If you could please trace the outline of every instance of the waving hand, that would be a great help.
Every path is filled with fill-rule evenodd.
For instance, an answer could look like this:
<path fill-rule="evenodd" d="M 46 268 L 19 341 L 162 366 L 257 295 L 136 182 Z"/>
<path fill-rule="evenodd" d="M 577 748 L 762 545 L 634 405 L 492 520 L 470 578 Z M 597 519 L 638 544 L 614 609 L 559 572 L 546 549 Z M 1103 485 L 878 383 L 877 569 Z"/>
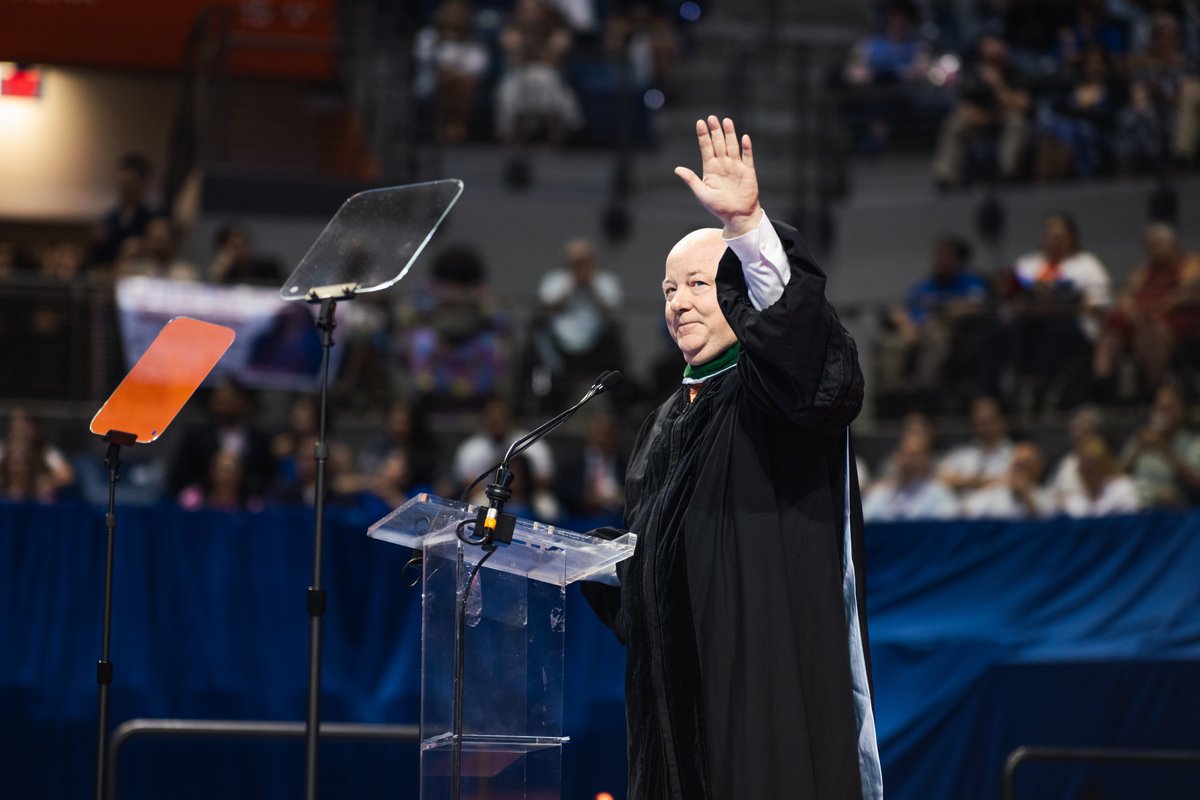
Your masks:
<path fill-rule="evenodd" d="M 729 117 L 720 122 L 714 114 L 696 123 L 703 177 L 698 176 L 689 168 L 677 166 L 674 171 L 687 185 L 704 208 L 723 222 L 725 237 L 730 238 L 742 235 L 757 226 L 761 211 L 758 200 L 758 186 L 750 137 L 743 134 L 740 143 L 733 122 Z"/>

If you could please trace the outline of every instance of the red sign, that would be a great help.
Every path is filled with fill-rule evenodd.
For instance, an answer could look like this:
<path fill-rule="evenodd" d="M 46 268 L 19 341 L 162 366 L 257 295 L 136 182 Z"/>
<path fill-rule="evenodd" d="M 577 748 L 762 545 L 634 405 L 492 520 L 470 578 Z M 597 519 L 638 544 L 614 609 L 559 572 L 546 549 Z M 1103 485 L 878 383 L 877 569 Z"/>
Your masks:
<path fill-rule="evenodd" d="M 189 37 L 203 27 L 212 41 L 222 42 L 228 46 L 231 67 L 236 73 L 304 77 L 330 77 L 333 73 L 335 0 L 240 0 L 216 6 L 209 0 L 0 0 L 0 60 L 24 63 L 177 70 L 182 66 Z"/>
<path fill-rule="evenodd" d="M 40 71 L 35 68 L 25 68 L 17 67 L 12 70 L 10 74 L 0 77 L 0 96 L 24 97 L 35 98 L 40 97 L 42 83 Z"/>

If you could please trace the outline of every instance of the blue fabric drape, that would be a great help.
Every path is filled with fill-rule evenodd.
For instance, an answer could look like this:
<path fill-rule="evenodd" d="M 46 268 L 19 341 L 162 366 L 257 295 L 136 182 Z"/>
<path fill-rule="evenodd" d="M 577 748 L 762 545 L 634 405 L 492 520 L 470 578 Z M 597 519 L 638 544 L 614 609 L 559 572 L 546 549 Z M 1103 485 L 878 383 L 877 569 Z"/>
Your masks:
<path fill-rule="evenodd" d="M 878 730 L 887 798 L 998 798 L 1005 754 L 1021 744 L 1200 748 L 1200 512 L 1087 521 L 907 524 L 868 528 L 868 601 Z M 311 577 L 311 512 L 280 510 L 249 514 L 130 508 L 119 510 L 114 605 L 112 723 L 133 717 L 304 719 L 307 627 L 303 593 Z M 50 506 L 0 504 L 0 798 L 73 798 L 88 795 L 92 779 L 104 550 L 102 511 L 82 503 Z M 409 552 L 364 536 L 370 518 L 332 514 L 326 539 L 325 582 L 331 600 L 325 623 L 323 720 L 405 723 L 417 721 L 419 706 L 419 597 L 399 575 Z M 601 790 L 624 796 L 623 651 L 572 590 L 567 611 L 565 798 L 592 798 Z M 122 761 L 121 798 L 286 798 L 300 794 L 303 771 L 300 743 L 177 741 L 132 743 Z M 416 746 L 399 744 L 329 743 L 322 750 L 322 795 L 337 797 L 416 797 Z M 1097 797 L 1190 796 L 1200 777 L 1190 769 L 1030 767 L 1021 771 L 1022 797 L 1067 797 L 1095 789 Z"/>

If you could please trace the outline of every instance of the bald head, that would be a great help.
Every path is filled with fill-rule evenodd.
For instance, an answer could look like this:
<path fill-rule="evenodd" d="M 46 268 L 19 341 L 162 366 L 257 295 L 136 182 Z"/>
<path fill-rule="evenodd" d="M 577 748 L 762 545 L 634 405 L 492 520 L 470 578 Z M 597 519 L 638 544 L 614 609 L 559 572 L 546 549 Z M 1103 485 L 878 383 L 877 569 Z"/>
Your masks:
<path fill-rule="evenodd" d="M 669 274 L 673 264 L 685 266 L 689 268 L 693 266 L 709 266 L 715 278 L 717 266 L 727 247 L 720 228 L 701 228 L 688 233 L 673 246 L 666 258 L 666 267 Z"/>
<path fill-rule="evenodd" d="M 721 229 L 707 228 L 694 231 L 683 237 L 667 255 L 663 285 L 667 326 L 687 362 L 693 365 L 706 363 L 734 344 L 736 339 L 718 304 L 715 281 L 719 262 L 726 249 Z"/>

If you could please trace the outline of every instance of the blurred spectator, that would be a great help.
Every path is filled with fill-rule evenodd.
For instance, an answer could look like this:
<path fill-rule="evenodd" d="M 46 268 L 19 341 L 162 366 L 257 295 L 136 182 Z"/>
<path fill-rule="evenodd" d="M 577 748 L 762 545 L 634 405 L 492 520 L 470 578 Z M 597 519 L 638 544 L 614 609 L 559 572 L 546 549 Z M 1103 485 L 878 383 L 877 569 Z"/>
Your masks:
<path fill-rule="evenodd" d="M 14 499 L 32 499 L 50 501 L 63 489 L 73 484 L 75 480 L 74 470 L 62 452 L 47 441 L 40 421 L 24 408 L 16 407 L 10 413 L 5 437 L 0 443 L 1 494 Z"/>
<path fill-rule="evenodd" d="M 903 417 L 897 441 L 897 447 L 885 456 L 878 465 L 879 469 L 878 480 L 894 479 L 898 473 L 896 463 L 900 444 L 910 437 L 920 438 L 924 442 L 935 461 L 937 457 L 936 430 L 933 421 L 925 414 L 918 411 L 913 411 L 908 413 Z M 860 478 L 860 483 L 865 485 L 865 481 Z"/>
<path fill-rule="evenodd" d="M 891 307 L 887 320 L 888 325 L 879 342 L 879 380 L 877 391 L 889 395 L 900 394 L 915 395 L 922 406 L 929 407 L 937 399 L 946 399 L 949 381 L 968 374 L 979 342 L 979 323 L 988 295 L 988 284 L 984 279 L 968 271 L 971 252 L 969 245 L 957 237 L 948 236 L 936 241 L 931 255 L 929 275 L 910 287 L 904 306 Z"/>
<path fill-rule="evenodd" d="M 925 46 L 919 35 L 920 12 L 913 0 L 889 0 L 884 8 L 880 30 L 856 45 L 842 73 L 842 82 L 847 86 L 876 90 L 864 93 L 846 106 L 847 119 L 856 150 L 865 153 L 877 153 L 883 149 L 890 136 L 892 127 L 909 113 L 913 102 L 901 89 L 924 78 L 929 61 Z"/>
<path fill-rule="evenodd" d="M 388 407 L 383 431 L 359 449 L 357 464 L 360 475 L 370 476 L 380 472 L 387 460 L 398 454 L 403 454 L 410 484 L 418 488 L 432 488 L 438 477 L 438 447 L 422 410 L 403 400 L 396 400 Z"/>
<path fill-rule="evenodd" d="M 490 54 L 476 27 L 474 10 L 469 0 L 443 0 L 437 10 L 434 23 L 421 29 L 415 37 L 416 80 L 415 93 L 420 100 L 434 108 L 435 136 L 441 143 L 454 144 L 466 141 L 477 85 L 488 69 Z"/>
<path fill-rule="evenodd" d="M 242 456 L 229 450 L 221 449 L 214 453 L 209 461 L 204 481 L 185 485 L 178 495 L 179 506 L 188 510 L 197 510 L 203 508 L 234 512 L 243 511 L 261 511 L 264 505 L 262 496 L 250 490 Z"/>
<path fill-rule="evenodd" d="M 671 19 L 661 7 L 648 0 L 633 0 L 609 16 L 606 26 L 606 47 L 615 57 L 627 59 L 630 71 L 631 85 L 638 90 L 657 88 L 669 97 L 673 91 L 674 67 L 679 49 Z"/>
<path fill-rule="evenodd" d="M 1092 437 L 1102 436 L 1103 420 L 1100 410 L 1092 406 L 1086 406 L 1076 411 L 1069 420 L 1068 431 L 1071 448 L 1059 461 L 1054 470 L 1050 483 L 1050 487 L 1054 495 L 1056 505 L 1061 508 L 1067 497 L 1079 494 L 1082 490 L 1082 481 L 1079 472 L 1080 448 L 1085 441 Z"/>
<path fill-rule="evenodd" d="M 1139 510 L 1138 490 L 1132 480 L 1118 473 L 1111 451 L 1102 437 L 1089 436 L 1082 440 L 1076 449 L 1079 460 L 1080 486 L 1078 492 L 1067 494 L 1063 499 L 1061 508 L 1063 512 L 1072 517 L 1090 517 L 1133 513 Z"/>
<path fill-rule="evenodd" d="M 1129 474 L 1135 483 L 1141 506 L 1145 508 L 1168 507 L 1181 507 L 1191 504 L 1200 494 L 1200 436 L 1188 427 L 1185 402 L 1180 389 L 1172 385 L 1160 387 L 1156 394 L 1149 423 L 1126 444 L 1121 457 L 1121 470 Z"/>
<path fill-rule="evenodd" d="M 224 481 L 234 472 L 229 462 L 217 463 L 214 456 L 223 451 L 239 458 L 238 474 L 245 484 L 239 496 L 263 498 L 275 480 L 276 468 L 269 437 L 251 422 L 252 401 L 246 390 L 231 377 L 225 377 L 213 389 L 208 406 L 208 418 L 185 428 L 169 470 L 168 485 L 172 494 L 177 496 L 186 488 L 198 489 L 202 497 L 210 497 L 211 483 L 216 469 Z"/>
<path fill-rule="evenodd" d="M 970 518 L 1006 519 L 1010 520 L 1029 519 L 1052 516 L 1056 508 L 1052 492 L 1040 485 L 1045 469 L 1045 461 L 1039 448 L 1031 442 L 1019 442 L 1013 446 L 1009 471 L 1002 482 L 967 493 L 963 501 L 963 515 Z"/>
<path fill-rule="evenodd" d="M 512 443 L 528 432 L 516 426 L 508 403 L 502 399 L 494 398 L 486 403 L 480 416 L 480 425 L 478 431 L 461 443 L 454 453 L 453 475 L 460 491 L 466 487 L 486 470 L 494 468 L 504 457 Z M 554 461 L 549 445 L 543 440 L 535 443 L 523 452 L 529 463 L 532 504 L 541 519 L 556 518 L 559 514 L 557 502 L 551 493 L 554 477 Z M 491 480 L 490 476 L 481 482 L 469 500 L 474 503 L 487 502 L 482 491 Z"/>
<path fill-rule="evenodd" d="M 1012 65 L 1006 43 L 998 36 L 983 36 L 976 45 L 977 61 L 965 74 L 959 88 L 959 97 L 955 108 L 941 123 L 933 165 L 934 180 L 941 188 L 960 186 L 968 176 L 968 167 L 981 148 L 994 155 L 986 160 L 995 162 L 995 176 L 1008 181 L 1016 176 L 1029 136 L 1029 118 L 1032 101 L 1025 77 Z"/>
<path fill-rule="evenodd" d="M 1179 24 L 1171 15 L 1161 12 L 1154 15 L 1147 49 L 1131 55 L 1129 64 L 1130 82 L 1128 104 L 1120 111 L 1116 146 L 1119 166 L 1126 173 L 1160 169 L 1166 166 L 1172 141 L 1178 138 L 1179 114 L 1182 86 L 1189 68 L 1180 47 Z"/>
<path fill-rule="evenodd" d="M 53 483 L 45 464 L 32 445 L 21 443 L 6 448 L 0 458 L 0 499 L 19 501 L 53 502 L 55 498 Z"/>
<path fill-rule="evenodd" d="M 557 142 L 582 125 L 582 114 L 578 100 L 560 71 L 572 44 L 572 38 L 558 11 L 545 0 L 517 0 L 510 19 L 501 32 L 500 41 L 504 58 L 504 70 L 496 90 L 496 130 L 501 139 L 506 142 L 525 141 L 541 137 Z"/>
<path fill-rule="evenodd" d="M 214 237 L 215 257 L 209 269 L 208 277 L 211 282 L 218 284 L 259 284 L 279 287 L 286 277 L 280 264 L 276 259 L 259 255 L 256 251 L 252 234 L 248 228 L 235 224 L 226 224 L 219 229 Z"/>
<path fill-rule="evenodd" d="M 153 214 L 146 201 L 151 171 L 150 161 L 144 156 L 136 153 L 127 153 L 120 158 L 117 165 L 116 184 L 116 205 L 103 216 L 93 233 L 92 244 L 86 260 L 88 264 L 106 267 L 112 265 L 118 258 L 122 244 L 130 237 L 144 235 Z"/>
<path fill-rule="evenodd" d="M 309 447 L 295 452 L 281 464 L 279 473 L 268 495 L 272 503 L 283 505 L 311 507 L 315 505 L 317 468 L 314 448 Z M 327 505 L 350 506 L 355 504 L 359 484 L 351 472 L 352 462 L 349 448 L 343 444 L 327 439 L 328 453 L 325 470 L 325 500 Z"/>
<path fill-rule="evenodd" d="M 976 10 L 981 30 L 1001 35 L 1009 46 L 1014 56 L 1029 69 L 1037 69 L 1057 45 L 1063 28 L 1071 25 L 1075 17 L 1076 0 L 979 0 Z"/>
<path fill-rule="evenodd" d="M 854 86 L 904 83 L 914 80 L 923 75 L 927 54 L 919 36 L 920 10 L 912 0 L 891 0 L 885 4 L 880 30 L 857 44 L 845 69 L 844 76 L 847 83 Z"/>
<path fill-rule="evenodd" d="M 928 441 L 919 436 L 910 436 L 901 441 L 895 455 L 895 475 L 879 481 L 867 492 L 863 502 L 864 519 L 869 522 L 881 522 L 922 519 L 949 519 L 957 513 L 958 503 L 952 491 L 933 478 L 932 452 Z"/>
<path fill-rule="evenodd" d="M 1064 92 L 1048 93 L 1038 101 L 1036 116 L 1036 140 L 1034 178 L 1042 183 L 1071 176 L 1088 177 L 1098 174 L 1110 165 L 1114 151 L 1116 119 L 1123 100 L 1114 82 L 1109 55 L 1100 46 L 1092 45 L 1083 51 L 1081 63 L 1072 85 Z"/>
<path fill-rule="evenodd" d="M 1172 227 L 1162 222 L 1148 225 L 1143 235 L 1144 261 L 1133 273 L 1126 288 L 1118 297 L 1115 310 L 1109 315 L 1095 348 L 1094 374 L 1107 396 L 1113 397 L 1120 359 L 1131 356 L 1144 385 L 1151 389 L 1157 388 L 1166 379 L 1175 349 L 1200 347 L 1200 257 L 1184 251 Z"/>
<path fill-rule="evenodd" d="M 1020 257 L 1015 267 L 1018 317 L 1016 326 L 1008 331 L 1010 345 L 1015 351 L 1018 371 L 1032 378 L 1034 410 L 1042 410 L 1052 389 L 1059 388 L 1059 408 L 1070 408 L 1082 400 L 1088 388 L 1093 356 L 1092 345 L 1099 335 L 1101 321 L 1111 303 L 1110 277 L 1103 264 L 1092 254 L 1082 249 L 1074 220 L 1064 213 L 1048 215 L 1044 223 L 1042 250 Z"/>
<path fill-rule="evenodd" d="M 401 346 L 406 358 L 418 405 L 431 409 L 446 410 L 478 409 L 486 400 L 502 390 L 508 375 L 508 332 L 506 320 L 495 308 L 488 284 L 484 263 L 478 252 L 467 246 L 451 246 L 438 255 L 432 267 L 432 280 L 427 290 L 413 295 L 411 306 L 402 307 L 404 338 Z"/>
<path fill-rule="evenodd" d="M 276 476 L 273 492 L 276 497 L 287 492 L 279 487 L 301 486 L 299 490 L 288 496 L 298 502 L 312 503 L 312 497 L 303 498 L 305 489 L 311 493 L 315 479 L 315 446 L 319 433 L 319 403 L 312 395 L 299 395 L 293 401 L 289 410 L 288 427 L 272 439 L 272 454 L 276 462 Z M 351 452 L 347 445 L 332 438 L 332 419 L 327 418 L 326 431 L 327 465 L 328 484 L 339 491 L 352 492 L 357 489 L 353 473 Z M 308 484 L 303 477 L 306 473 Z"/>
<path fill-rule="evenodd" d="M 382 458 L 375 469 L 362 477 L 363 488 L 357 502 L 359 507 L 370 512 L 372 516 L 382 517 L 408 500 L 413 494 L 413 483 L 406 451 L 402 449 L 395 449 Z"/>
<path fill-rule="evenodd" d="M 178 224 L 168 217 L 159 215 L 152 218 L 148 221 L 144 235 L 128 237 L 124 242 L 115 268 L 119 277 L 139 275 L 177 280 L 198 280 L 199 272 L 195 265 L 179 256 L 182 234 Z"/>
<path fill-rule="evenodd" d="M 620 432 L 615 419 L 611 414 L 601 412 L 592 416 L 588 423 L 583 451 L 576 458 L 566 462 L 558 472 L 557 492 L 570 514 L 582 516 L 621 516 L 624 506 L 624 484 L 626 461 L 620 443 Z"/>
<path fill-rule="evenodd" d="M 1124 26 L 1110 15 L 1107 0 L 1077 0 L 1075 12 L 1075 18 L 1071 26 L 1060 29 L 1057 55 L 1061 67 L 1074 68 L 1086 62 L 1089 50 L 1101 52 L 1111 60 L 1117 60 L 1124 56 L 1128 49 L 1128 41 Z"/>
<path fill-rule="evenodd" d="M 522 374 L 529 377 L 532 394 L 541 398 L 541 406 L 559 407 L 580 381 L 586 381 L 586 387 L 603 369 L 610 369 L 625 362 L 619 319 L 622 296 L 620 281 L 612 272 L 600 270 L 594 246 L 587 239 L 572 239 L 565 247 L 566 268 L 548 271 L 542 278 L 538 293 L 539 309 L 530 326 L 530 340 Z"/>
<path fill-rule="evenodd" d="M 1188 59 L 1193 60 L 1200 56 L 1200 21 L 1194 0 L 1133 0 L 1129 25 L 1130 50 L 1135 54 L 1146 53 L 1151 47 L 1151 40 L 1159 15 L 1165 14 L 1176 23 L 1182 51 Z"/>
<path fill-rule="evenodd" d="M 938 479 L 958 493 L 976 490 L 1003 482 L 1008 474 L 1013 454 L 1013 444 L 1008 435 L 1006 418 L 997 400 L 991 397 L 980 396 L 971 403 L 970 414 L 973 437 L 972 441 L 949 450 L 938 464 Z"/>

